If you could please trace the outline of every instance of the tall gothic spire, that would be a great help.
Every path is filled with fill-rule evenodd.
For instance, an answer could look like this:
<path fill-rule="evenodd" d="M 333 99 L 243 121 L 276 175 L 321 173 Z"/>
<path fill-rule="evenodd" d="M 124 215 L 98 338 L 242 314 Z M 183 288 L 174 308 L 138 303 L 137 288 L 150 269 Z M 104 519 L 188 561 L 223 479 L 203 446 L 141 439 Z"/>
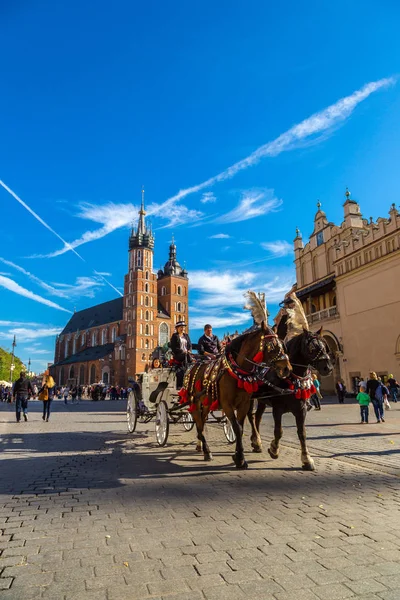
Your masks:
<path fill-rule="evenodd" d="M 130 250 L 135 247 L 146 247 L 153 250 L 154 244 L 154 236 L 151 230 L 151 227 L 148 229 L 145 220 L 146 210 L 145 212 L 144 187 L 142 187 L 141 198 L 141 204 L 140 209 L 138 212 L 139 216 L 137 229 L 132 228 L 131 234 L 129 240 L 129 248 Z"/>

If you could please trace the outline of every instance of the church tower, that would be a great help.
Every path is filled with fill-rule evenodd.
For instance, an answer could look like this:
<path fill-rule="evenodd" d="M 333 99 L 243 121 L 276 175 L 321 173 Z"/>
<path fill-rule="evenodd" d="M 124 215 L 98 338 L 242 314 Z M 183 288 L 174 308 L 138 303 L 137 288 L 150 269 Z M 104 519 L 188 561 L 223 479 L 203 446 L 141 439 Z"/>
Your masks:
<path fill-rule="evenodd" d="M 182 268 L 177 259 L 177 252 L 174 240 L 173 238 L 169 248 L 169 257 L 163 269 L 158 270 L 157 286 L 159 302 L 163 312 L 170 316 L 170 320 L 171 328 L 170 335 L 172 335 L 176 321 L 184 320 L 189 327 L 188 318 L 188 275 L 186 270 Z"/>
<path fill-rule="evenodd" d="M 126 351 L 127 377 L 134 377 L 136 373 L 144 372 L 146 364 L 150 363 L 152 351 L 158 346 L 157 315 L 157 279 L 153 271 L 153 260 L 154 238 L 151 228 L 146 225 L 145 218 L 144 188 L 142 191 L 141 206 L 139 212 L 138 224 L 136 228 L 132 228 L 129 240 L 129 258 L 128 273 L 125 277 L 124 286 L 124 319 L 126 338 Z"/>

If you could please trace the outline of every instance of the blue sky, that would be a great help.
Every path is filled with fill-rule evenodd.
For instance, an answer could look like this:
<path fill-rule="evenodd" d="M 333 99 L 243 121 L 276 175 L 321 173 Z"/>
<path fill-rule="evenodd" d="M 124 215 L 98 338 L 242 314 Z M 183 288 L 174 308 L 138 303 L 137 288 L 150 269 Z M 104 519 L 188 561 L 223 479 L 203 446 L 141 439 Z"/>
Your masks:
<path fill-rule="evenodd" d="M 249 288 L 265 291 L 271 314 L 294 280 L 292 242 L 297 225 L 305 238 L 311 233 L 318 198 L 331 221 L 341 223 L 345 188 L 349 187 L 366 217 L 386 216 L 391 203 L 398 201 L 400 144 L 400 99 L 398 30 L 400 6 L 394 1 L 287 2 L 281 7 L 266 1 L 130 2 L 123 0 L 90 2 L 84 1 L 16 0 L 1 7 L 0 50 L 3 57 L 0 102 L 0 180 L 54 231 L 47 229 L 4 188 L 0 187 L 2 249 L 0 253 L 0 344 L 9 348 L 13 333 L 17 333 L 17 354 L 39 372 L 53 357 L 54 335 L 64 327 L 71 311 L 114 298 L 122 286 L 127 266 L 127 244 L 130 220 L 135 219 L 142 183 L 156 236 L 155 268 L 166 261 L 171 234 L 175 235 L 180 263 L 185 262 L 190 275 L 191 336 L 196 341 L 202 322 L 211 321 L 218 333 L 244 327 L 249 321 L 243 310 L 243 292 Z"/>

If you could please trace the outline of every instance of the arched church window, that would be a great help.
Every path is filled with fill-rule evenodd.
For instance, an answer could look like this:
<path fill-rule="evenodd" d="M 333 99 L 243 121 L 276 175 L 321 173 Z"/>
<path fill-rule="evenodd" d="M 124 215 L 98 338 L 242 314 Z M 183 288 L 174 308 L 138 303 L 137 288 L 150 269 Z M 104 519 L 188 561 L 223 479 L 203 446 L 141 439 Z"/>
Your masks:
<path fill-rule="evenodd" d="M 96 372 L 95 365 L 92 365 L 90 371 L 90 383 L 95 383 L 96 381 Z"/>
<path fill-rule="evenodd" d="M 83 346 L 85 344 L 85 340 L 86 336 L 85 333 L 83 333 L 81 339 L 81 345 Z"/>
<path fill-rule="evenodd" d="M 149 335 L 150 331 L 149 326 L 147 323 L 145 326 L 145 335 Z"/>
<path fill-rule="evenodd" d="M 105 345 L 107 342 L 107 331 L 108 330 L 104 329 L 102 331 L 102 345 Z"/>
<path fill-rule="evenodd" d="M 149 306 L 149 298 L 147 295 L 145 298 L 145 306 Z"/>
<path fill-rule="evenodd" d="M 128 327 L 128 331 L 127 329 L 128 336 L 131 336 L 132 334 L 132 327 L 129 323 Z"/>
<path fill-rule="evenodd" d="M 116 328 L 114 327 L 112 328 L 111 337 L 111 342 L 115 342 L 116 338 Z"/>
<path fill-rule="evenodd" d="M 145 341 L 145 348 L 148 349 L 149 347 L 149 341 L 147 338 Z"/>
<path fill-rule="evenodd" d="M 177 294 L 180 295 L 182 294 L 182 290 L 180 284 L 177 288 Z"/>
<path fill-rule="evenodd" d="M 164 286 L 162 286 L 161 290 L 161 294 L 162 296 L 166 295 L 166 287 Z"/>
<path fill-rule="evenodd" d="M 129 294 L 132 294 L 133 290 L 133 285 L 131 282 L 129 285 Z"/>
<path fill-rule="evenodd" d="M 178 302 L 177 305 L 177 311 L 180 312 L 181 312 L 182 308 L 181 302 Z"/>
<path fill-rule="evenodd" d="M 145 312 L 145 320 L 148 321 L 149 319 L 149 312 L 147 309 Z"/>
<path fill-rule="evenodd" d="M 137 253 L 137 263 L 136 261 L 137 267 L 141 267 L 142 265 L 142 255 L 140 250 L 138 250 Z"/>
<path fill-rule="evenodd" d="M 97 336 L 95 330 L 92 334 L 91 339 L 91 343 L 92 347 L 96 346 L 97 344 Z"/>
<path fill-rule="evenodd" d="M 149 273 L 150 272 L 146 271 L 145 276 L 145 277 L 148 281 L 149 277 Z"/>
<path fill-rule="evenodd" d="M 147 283 L 145 283 L 144 290 L 147 294 L 149 290 L 149 284 Z"/>

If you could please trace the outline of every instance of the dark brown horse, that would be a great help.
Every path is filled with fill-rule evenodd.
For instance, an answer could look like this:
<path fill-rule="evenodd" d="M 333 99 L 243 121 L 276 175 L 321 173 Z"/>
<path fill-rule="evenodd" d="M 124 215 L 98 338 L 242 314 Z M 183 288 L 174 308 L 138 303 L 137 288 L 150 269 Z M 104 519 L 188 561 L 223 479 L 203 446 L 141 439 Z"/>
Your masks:
<path fill-rule="evenodd" d="M 333 368 L 326 343 L 321 336 L 321 329 L 316 333 L 312 333 L 305 328 L 301 333 L 293 336 L 286 344 L 290 361 L 293 367 L 293 371 L 287 381 L 283 383 L 277 379 L 264 385 L 252 397 L 258 400 L 257 411 L 253 412 L 253 399 L 248 415 L 252 429 L 251 441 L 254 452 L 262 452 L 262 446 L 260 434 L 260 425 L 263 414 L 267 405 L 271 406 L 274 422 L 274 438 L 271 442 L 268 452 L 272 458 L 277 459 L 279 455 L 279 444 L 283 433 L 282 428 L 282 416 L 286 413 L 292 413 L 296 421 L 298 437 L 301 445 L 301 458 L 303 470 L 315 470 L 314 462 L 308 451 L 306 443 L 306 432 L 305 423 L 307 412 L 306 400 L 312 390 L 311 368 L 315 369 L 323 376 L 329 375 Z M 286 387 L 287 393 L 283 395 L 274 388 L 271 383 L 275 386 Z"/>
<path fill-rule="evenodd" d="M 265 309 L 262 314 L 252 305 L 253 318 L 260 323 L 258 328 L 236 338 L 226 346 L 222 355 L 209 363 L 196 363 L 185 376 L 184 389 L 182 399 L 192 401 L 191 411 L 197 428 L 197 435 L 205 460 L 212 460 L 212 455 L 204 435 L 204 426 L 210 410 L 222 409 L 230 421 L 236 436 L 236 449 L 233 459 L 237 468 L 244 469 L 248 466 L 244 456 L 242 436 L 244 420 L 249 411 L 252 393 L 264 382 L 272 378 L 283 379 L 287 378 L 291 371 L 291 366 L 283 345 L 276 334 L 266 325 L 267 317 Z M 255 294 L 250 297 L 256 305 Z"/>

